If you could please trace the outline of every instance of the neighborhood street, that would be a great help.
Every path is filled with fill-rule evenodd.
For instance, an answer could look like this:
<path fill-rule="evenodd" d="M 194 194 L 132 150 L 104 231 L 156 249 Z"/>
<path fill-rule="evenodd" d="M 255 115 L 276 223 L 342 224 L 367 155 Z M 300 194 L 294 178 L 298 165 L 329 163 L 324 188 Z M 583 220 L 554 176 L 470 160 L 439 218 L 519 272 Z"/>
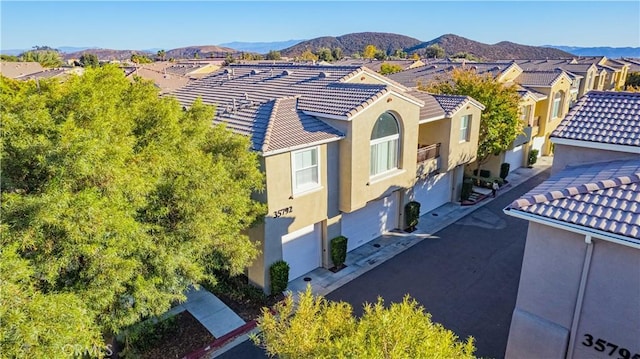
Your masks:
<path fill-rule="evenodd" d="M 380 295 L 387 303 L 401 301 L 404 295 L 408 294 L 424 306 L 432 315 L 432 319 L 455 332 L 461 339 L 472 335 L 476 340 L 476 357 L 504 358 L 512 312 L 515 304 L 528 222 L 504 215 L 501 209 L 549 177 L 549 169 L 507 192 L 500 193 L 496 199 L 435 234 L 436 238 L 426 239 L 407 250 L 327 295 L 327 299 L 347 301 L 352 304 L 356 313 L 361 315 L 363 302 L 375 302 Z M 263 352 L 248 341 L 219 356 L 223 358 L 254 358 L 265 357 Z"/>

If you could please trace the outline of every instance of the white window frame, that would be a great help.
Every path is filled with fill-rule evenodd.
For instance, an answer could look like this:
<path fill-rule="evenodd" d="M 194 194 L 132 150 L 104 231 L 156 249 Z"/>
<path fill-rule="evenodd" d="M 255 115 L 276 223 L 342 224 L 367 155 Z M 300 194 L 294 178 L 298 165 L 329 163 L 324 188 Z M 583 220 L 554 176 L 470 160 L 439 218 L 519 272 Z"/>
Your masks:
<path fill-rule="evenodd" d="M 399 133 L 393 135 L 380 138 L 374 140 L 370 140 L 370 154 L 369 158 L 370 164 L 370 178 L 374 178 L 396 170 L 399 168 L 400 154 L 400 137 Z M 376 173 L 372 173 L 373 171 L 373 166 L 372 168 L 371 163 L 373 152 L 373 147 L 384 143 L 388 143 L 394 141 L 395 141 L 395 166 L 386 169 Z"/>
<path fill-rule="evenodd" d="M 319 146 L 316 146 L 291 152 L 291 168 L 292 190 L 293 194 L 298 194 L 307 192 L 312 191 L 321 187 L 321 164 L 320 151 Z M 314 183 L 309 183 L 297 188 L 297 173 L 303 170 L 309 169 L 317 166 L 317 181 Z M 296 168 L 296 155 L 308 151 L 316 151 L 316 163 L 317 164 L 302 168 Z"/>
<path fill-rule="evenodd" d="M 560 91 L 555 94 L 553 99 L 552 108 L 551 119 L 556 119 L 560 117 L 561 113 L 563 98 L 564 96 L 561 91 Z M 561 95 L 558 97 L 556 96 Z"/>
<path fill-rule="evenodd" d="M 531 115 L 532 105 L 524 105 L 526 106 L 522 106 L 521 120 L 527 123 L 528 125 Z"/>
<path fill-rule="evenodd" d="M 472 114 L 468 114 L 460 117 L 460 134 L 459 141 L 460 143 L 469 141 L 470 130 L 472 118 Z"/>

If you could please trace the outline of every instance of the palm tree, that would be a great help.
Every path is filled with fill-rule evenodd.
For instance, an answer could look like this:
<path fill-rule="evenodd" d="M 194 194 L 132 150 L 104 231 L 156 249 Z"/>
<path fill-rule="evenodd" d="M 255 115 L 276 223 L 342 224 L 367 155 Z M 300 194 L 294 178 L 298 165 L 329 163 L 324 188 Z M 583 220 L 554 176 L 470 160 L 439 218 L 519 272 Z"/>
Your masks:
<path fill-rule="evenodd" d="M 161 60 L 162 61 L 166 60 L 165 59 L 166 54 L 165 50 L 162 49 L 157 52 L 157 58 L 158 56 Z"/>

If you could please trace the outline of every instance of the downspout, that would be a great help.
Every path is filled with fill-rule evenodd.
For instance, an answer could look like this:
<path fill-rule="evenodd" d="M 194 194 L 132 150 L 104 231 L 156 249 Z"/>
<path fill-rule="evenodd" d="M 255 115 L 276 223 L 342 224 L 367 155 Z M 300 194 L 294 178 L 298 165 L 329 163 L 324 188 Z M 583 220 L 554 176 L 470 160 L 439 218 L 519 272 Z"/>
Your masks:
<path fill-rule="evenodd" d="M 568 359 L 572 359 L 574 354 L 574 348 L 576 340 L 577 331 L 580 319 L 580 315 L 582 310 L 587 281 L 592 257 L 594 244 L 593 244 L 591 235 L 585 235 L 585 242 L 587 245 L 580 283 L 573 316 L 568 347 L 568 351 L 566 357 Z"/>

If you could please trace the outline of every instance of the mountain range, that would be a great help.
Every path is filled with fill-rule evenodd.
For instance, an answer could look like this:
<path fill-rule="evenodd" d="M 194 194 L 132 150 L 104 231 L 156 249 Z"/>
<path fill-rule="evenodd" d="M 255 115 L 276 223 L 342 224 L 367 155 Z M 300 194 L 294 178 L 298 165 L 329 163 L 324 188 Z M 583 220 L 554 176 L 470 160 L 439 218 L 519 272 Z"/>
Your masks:
<path fill-rule="evenodd" d="M 328 36 L 305 40 L 293 40 L 270 42 L 231 42 L 218 45 L 194 46 L 166 50 L 165 58 L 187 58 L 217 56 L 223 56 L 227 53 L 242 52 L 251 52 L 264 54 L 272 50 L 280 51 L 283 56 L 294 57 L 299 55 L 307 49 L 314 51 L 322 47 L 331 48 L 341 48 L 345 55 L 350 55 L 357 52 L 362 52 L 365 46 L 372 44 L 378 49 L 391 53 L 397 50 L 403 51 L 409 54 L 417 53 L 422 55 L 427 47 L 433 45 L 438 45 L 443 48 L 448 57 L 462 51 L 483 59 L 522 59 L 559 58 L 577 56 L 606 56 L 610 58 L 631 57 L 640 57 L 640 47 L 577 47 L 548 45 L 542 46 L 528 46 L 505 41 L 494 44 L 486 44 L 451 34 L 444 35 L 429 41 L 424 41 L 403 35 L 390 33 L 363 32 L 343 35 L 336 37 Z M 102 60 L 110 60 L 115 59 L 122 60 L 130 58 L 133 53 L 155 55 L 158 49 L 135 50 L 123 50 L 101 49 L 94 47 L 73 47 L 65 46 L 57 49 L 67 58 L 78 58 L 83 53 L 88 52 L 95 53 Z M 16 55 L 31 49 L 0 49 L 1 54 Z"/>

